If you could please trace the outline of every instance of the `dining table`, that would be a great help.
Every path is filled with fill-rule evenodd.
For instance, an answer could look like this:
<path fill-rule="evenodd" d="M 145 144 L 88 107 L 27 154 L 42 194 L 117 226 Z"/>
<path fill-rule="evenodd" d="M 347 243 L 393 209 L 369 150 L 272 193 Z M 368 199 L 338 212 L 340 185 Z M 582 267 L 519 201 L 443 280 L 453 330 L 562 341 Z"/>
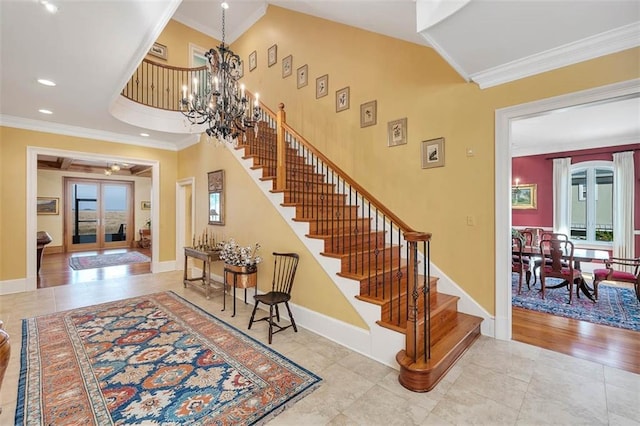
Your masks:
<path fill-rule="evenodd" d="M 583 248 L 575 248 L 573 252 L 574 269 L 580 270 L 581 262 L 601 262 L 603 263 L 610 258 L 610 252 L 606 250 Z M 526 245 L 522 247 L 521 256 L 526 256 L 533 257 L 541 255 L 540 248 L 539 246 Z M 578 287 L 591 301 L 596 302 L 594 295 L 594 289 L 589 287 L 585 280 L 583 278 Z M 550 286 L 547 288 L 559 288 L 567 285 L 566 281 L 554 286 Z M 571 256 L 568 253 L 562 257 L 567 259 Z"/>

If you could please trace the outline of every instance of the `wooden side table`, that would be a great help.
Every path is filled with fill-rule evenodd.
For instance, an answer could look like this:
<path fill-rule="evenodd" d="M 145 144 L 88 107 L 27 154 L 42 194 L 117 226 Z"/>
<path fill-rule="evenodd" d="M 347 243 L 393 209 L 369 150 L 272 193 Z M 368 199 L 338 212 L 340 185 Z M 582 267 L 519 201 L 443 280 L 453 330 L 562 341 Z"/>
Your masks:
<path fill-rule="evenodd" d="M 219 255 L 219 250 L 207 251 L 202 251 L 188 247 L 184 247 L 185 258 L 184 263 L 184 272 L 183 281 L 185 289 L 189 285 L 204 290 L 206 298 L 209 299 L 209 292 L 211 288 L 211 263 L 220 260 Z M 202 276 L 198 277 L 188 278 L 188 259 L 189 257 L 203 261 Z"/>
<path fill-rule="evenodd" d="M 225 264 L 224 269 L 224 284 L 225 288 L 233 286 L 233 312 L 232 317 L 235 317 L 236 311 L 236 288 L 244 288 L 244 303 L 247 304 L 247 288 L 254 287 L 254 297 L 257 292 L 257 265 L 251 268 Z M 223 312 L 226 308 L 226 295 L 223 295 Z"/>

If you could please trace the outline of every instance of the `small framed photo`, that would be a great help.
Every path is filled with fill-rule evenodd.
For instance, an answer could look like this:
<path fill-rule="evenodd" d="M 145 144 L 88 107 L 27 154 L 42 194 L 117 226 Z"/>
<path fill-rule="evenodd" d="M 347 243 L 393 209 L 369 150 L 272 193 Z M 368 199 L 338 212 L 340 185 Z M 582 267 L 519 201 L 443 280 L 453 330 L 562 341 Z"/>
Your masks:
<path fill-rule="evenodd" d="M 445 165 L 444 138 L 436 138 L 438 139 L 433 139 L 422 142 L 421 148 L 422 168 L 426 168 L 441 167 Z"/>
<path fill-rule="evenodd" d="M 257 53 L 255 50 L 249 54 L 249 60 L 248 58 L 249 64 L 249 70 L 250 72 L 254 70 L 257 66 Z"/>
<path fill-rule="evenodd" d="M 370 101 L 360 105 L 360 128 L 371 126 L 377 124 L 377 102 L 376 100 Z"/>
<path fill-rule="evenodd" d="M 308 82 L 308 65 L 304 64 L 306 65 L 304 65 L 297 69 L 297 88 L 301 88 L 307 86 Z"/>
<path fill-rule="evenodd" d="M 512 209 L 537 209 L 537 184 L 523 184 L 512 187 Z"/>
<path fill-rule="evenodd" d="M 277 45 L 275 44 L 269 48 L 267 56 L 268 60 L 268 67 L 270 67 L 276 64 L 277 62 Z"/>
<path fill-rule="evenodd" d="M 336 112 L 340 112 L 349 109 L 350 105 L 350 87 L 346 87 L 336 91 Z"/>
<path fill-rule="evenodd" d="M 55 197 L 37 197 L 37 215 L 59 215 L 59 198 Z"/>
<path fill-rule="evenodd" d="M 328 95 L 328 74 L 326 74 L 316 79 L 316 99 L 323 97 Z"/>
<path fill-rule="evenodd" d="M 282 63 L 282 78 L 285 78 L 291 75 L 292 75 L 292 55 L 288 55 L 287 57 L 283 58 Z"/>
<path fill-rule="evenodd" d="M 141 204 L 141 210 L 151 210 L 151 202 L 149 201 L 142 201 Z"/>
<path fill-rule="evenodd" d="M 405 144 L 407 144 L 407 118 L 404 118 L 388 122 L 388 146 L 390 147 Z"/>
<path fill-rule="evenodd" d="M 153 45 L 148 52 L 148 54 L 165 60 L 167 59 L 167 48 L 166 46 L 156 42 Z"/>

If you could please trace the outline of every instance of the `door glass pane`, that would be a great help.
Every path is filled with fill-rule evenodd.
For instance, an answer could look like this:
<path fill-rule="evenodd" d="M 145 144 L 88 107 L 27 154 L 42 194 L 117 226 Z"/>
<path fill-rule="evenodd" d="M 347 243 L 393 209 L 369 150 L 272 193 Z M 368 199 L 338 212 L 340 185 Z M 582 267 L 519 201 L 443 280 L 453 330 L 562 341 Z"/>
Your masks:
<path fill-rule="evenodd" d="M 72 199 L 73 231 L 72 240 L 74 244 L 81 244 L 96 243 L 97 239 L 97 185 L 93 184 L 72 184 Z"/>
<path fill-rule="evenodd" d="M 613 171 L 605 169 L 596 169 L 595 172 L 595 227 L 596 225 L 595 234 L 596 241 L 613 241 Z"/>
<path fill-rule="evenodd" d="M 587 237 L 587 179 L 586 181 L 587 174 L 585 169 L 581 171 L 572 172 L 572 194 L 571 217 L 571 239 L 576 240 L 585 240 Z"/>
<path fill-rule="evenodd" d="M 126 228 L 128 212 L 127 211 L 127 194 L 128 186 L 120 185 L 105 184 L 103 187 L 104 222 L 104 242 L 122 241 L 126 241 Z"/>

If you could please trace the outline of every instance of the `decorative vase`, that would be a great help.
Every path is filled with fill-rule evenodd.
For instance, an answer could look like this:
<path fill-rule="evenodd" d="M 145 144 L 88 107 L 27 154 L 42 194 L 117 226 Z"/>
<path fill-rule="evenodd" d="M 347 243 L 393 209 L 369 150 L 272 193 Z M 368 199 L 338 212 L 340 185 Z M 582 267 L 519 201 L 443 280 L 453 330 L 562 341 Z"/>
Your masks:
<path fill-rule="evenodd" d="M 235 286 L 238 288 L 245 288 L 256 287 L 257 283 L 257 265 L 249 266 L 241 266 L 226 264 L 225 262 L 224 266 L 225 282 L 231 287 L 234 283 L 234 275 L 235 277 Z"/>

